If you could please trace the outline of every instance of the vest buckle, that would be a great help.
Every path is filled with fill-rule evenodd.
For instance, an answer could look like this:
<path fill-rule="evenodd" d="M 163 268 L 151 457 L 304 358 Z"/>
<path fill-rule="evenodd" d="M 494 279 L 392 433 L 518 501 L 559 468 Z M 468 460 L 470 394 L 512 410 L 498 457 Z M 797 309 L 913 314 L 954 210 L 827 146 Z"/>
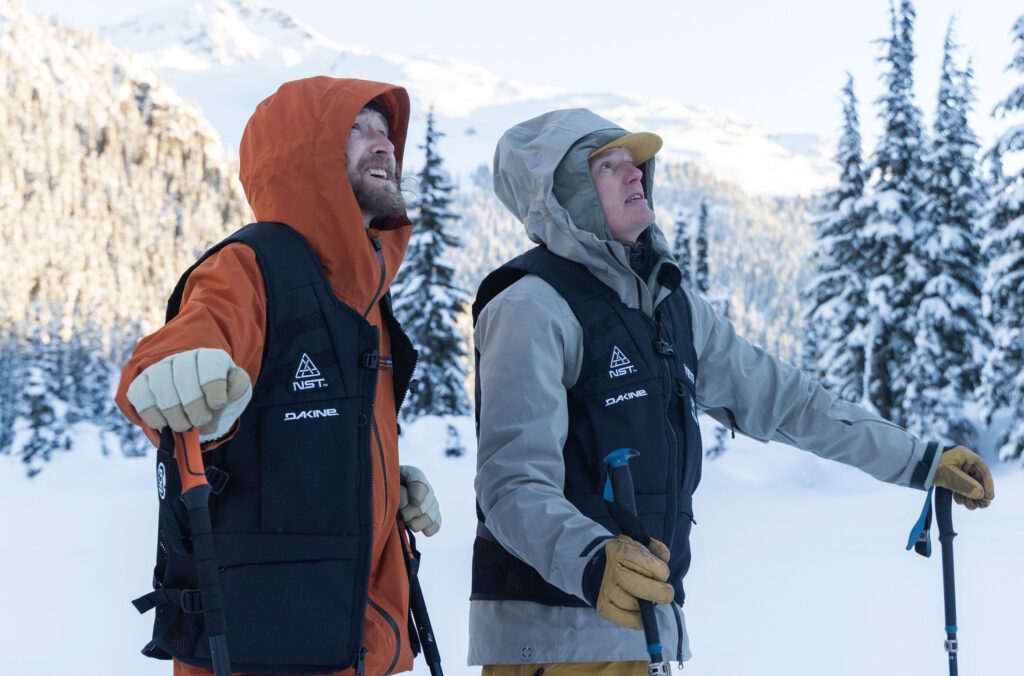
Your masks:
<path fill-rule="evenodd" d="M 667 357 L 674 355 L 674 348 L 672 343 L 665 339 L 659 337 L 654 344 L 654 349 L 657 354 Z"/>
<path fill-rule="evenodd" d="M 205 474 L 207 481 L 210 485 L 212 494 L 216 495 L 220 495 L 226 486 L 230 478 L 230 474 L 216 466 L 212 465 L 208 465 L 205 469 Z"/>
<path fill-rule="evenodd" d="M 190 614 L 198 614 L 203 612 L 203 604 L 201 594 L 199 589 L 186 589 L 181 591 L 180 606 L 183 612 Z"/>
<path fill-rule="evenodd" d="M 361 355 L 361 360 L 360 364 L 362 367 L 376 370 L 391 371 L 393 368 L 393 361 L 391 356 L 382 355 L 375 351 Z"/>

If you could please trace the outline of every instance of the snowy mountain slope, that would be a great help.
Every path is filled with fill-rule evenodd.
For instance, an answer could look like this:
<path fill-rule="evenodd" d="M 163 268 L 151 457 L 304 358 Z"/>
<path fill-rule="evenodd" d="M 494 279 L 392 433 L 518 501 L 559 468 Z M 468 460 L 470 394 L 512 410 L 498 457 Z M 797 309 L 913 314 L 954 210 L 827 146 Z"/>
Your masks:
<path fill-rule="evenodd" d="M 236 178 L 237 168 L 226 157 L 219 137 L 194 103 L 186 102 L 154 73 L 91 32 L 71 30 L 24 12 L 20 2 L 0 2 L 0 91 L 0 244 L 5 254 L 0 260 L 0 453 L 15 456 L 30 475 L 70 447 L 75 425 L 103 419 L 111 434 L 104 438 L 104 448 L 117 448 L 119 429 L 124 453 L 134 453 L 137 436 L 120 417 L 112 417 L 111 378 L 141 335 L 164 322 L 164 304 L 178 277 L 203 250 L 252 218 Z"/>
<path fill-rule="evenodd" d="M 202 0 L 176 3 L 158 11 L 149 12 L 102 31 L 115 45 L 137 53 L 186 95 L 195 98 L 231 148 L 236 148 L 244 125 L 255 105 L 284 81 L 314 75 L 363 78 L 393 82 L 407 87 L 415 104 L 410 139 L 422 138 L 427 108 L 434 105 L 439 129 L 449 130 L 447 162 L 456 179 L 463 178 L 481 164 L 489 165 L 498 136 L 513 124 L 553 108 L 587 106 L 628 128 L 647 129 L 661 134 L 665 140 L 664 158 L 694 161 L 704 169 L 760 195 L 808 194 L 827 185 L 834 177 L 827 146 L 814 136 L 781 136 L 729 113 L 683 103 L 670 97 L 652 100 L 621 92 L 570 93 L 551 87 L 503 79 L 482 67 L 453 59 L 375 53 L 366 46 L 366 36 L 341 35 L 337 42 L 323 33 L 343 33 L 344 27 L 324 27 L 322 33 L 290 17 L 286 12 L 256 0 Z M 408 163 L 416 167 L 420 162 L 418 149 L 410 143 Z"/>
<path fill-rule="evenodd" d="M 659 161 L 655 199 L 662 227 L 671 237 L 675 212 L 695 209 L 701 194 L 717 204 L 712 269 L 718 290 L 743 289 L 733 302 L 738 327 L 755 341 L 794 357 L 801 324 L 797 295 L 812 232 L 804 209 L 758 201 L 760 196 L 806 194 L 834 180 L 835 171 L 821 140 L 811 135 L 779 136 L 734 115 L 665 98 L 650 101 L 622 92 L 575 93 L 503 79 L 485 69 L 458 60 L 376 53 L 354 43 L 365 36 L 343 36 L 339 42 L 323 34 L 338 27 L 308 27 L 274 6 L 253 0 L 207 0 L 178 3 L 103 30 L 115 44 L 133 50 L 185 94 L 193 96 L 233 148 L 252 109 L 282 81 L 317 74 L 360 77 L 401 83 L 409 89 L 415 106 L 407 146 L 406 169 L 416 171 L 421 164 L 426 109 L 434 105 L 437 128 L 445 134 L 438 144 L 446 170 L 451 173 L 464 205 L 461 228 L 474 255 L 454 262 L 467 289 L 474 290 L 481 274 L 527 247 L 520 229 L 502 208 L 492 209 L 489 182 L 479 180 L 479 170 L 489 168 L 498 136 L 513 124 L 558 107 L 589 107 L 629 128 L 655 130 L 666 140 Z M 746 276 L 753 271 L 771 271 L 773 293 Z M 684 164 L 705 178 L 697 184 L 669 166 Z M 737 248 L 734 243 L 762 241 L 766 244 Z M 765 260 L 755 266 L 744 261 L 753 255 Z"/>
<path fill-rule="evenodd" d="M 90 33 L 51 25 L 21 9 L 19 3 L 0 2 L 0 61 L 4 75 L 0 139 L 0 243 L 17 255 L 0 258 L 0 330 L 18 322 L 63 339 L 91 324 L 108 331 L 114 324 L 154 326 L 163 320 L 162 306 L 177 277 L 203 249 L 251 217 L 217 133 L 194 104 L 184 100 L 151 71 Z"/>

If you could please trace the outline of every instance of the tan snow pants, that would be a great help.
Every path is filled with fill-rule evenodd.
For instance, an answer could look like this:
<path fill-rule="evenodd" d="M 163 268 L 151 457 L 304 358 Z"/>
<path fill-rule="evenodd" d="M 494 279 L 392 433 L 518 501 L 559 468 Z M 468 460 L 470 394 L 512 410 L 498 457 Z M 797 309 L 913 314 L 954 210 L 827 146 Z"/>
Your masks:
<path fill-rule="evenodd" d="M 481 676 L 647 676 L 648 670 L 648 661 L 623 661 L 621 662 L 564 663 L 542 664 L 507 665 L 488 665 L 483 667 Z"/>

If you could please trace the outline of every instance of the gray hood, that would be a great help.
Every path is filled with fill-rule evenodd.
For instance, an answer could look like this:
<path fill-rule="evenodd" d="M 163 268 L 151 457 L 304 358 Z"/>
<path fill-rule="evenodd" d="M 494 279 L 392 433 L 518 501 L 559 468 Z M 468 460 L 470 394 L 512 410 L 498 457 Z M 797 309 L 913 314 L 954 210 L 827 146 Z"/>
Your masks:
<path fill-rule="evenodd" d="M 629 247 L 612 239 L 589 172 L 588 155 L 605 144 L 629 132 L 586 109 L 568 109 L 549 112 L 512 127 L 499 139 L 494 160 L 494 189 L 499 199 L 524 225 L 529 239 L 544 245 L 555 254 L 582 264 L 603 282 L 614 290 L 625 304 L 651 314 L 656 301 L 668 292 L 658 284 L 659 270 L 665 265 L 674 266 L 665 236 L 655 224 L 649 230 L 649 244 L 660 258 L 649 279 L 640 284 L 629 264 Z M 644 194 L 652 207 L 654 157 L 642 165 Z"/>

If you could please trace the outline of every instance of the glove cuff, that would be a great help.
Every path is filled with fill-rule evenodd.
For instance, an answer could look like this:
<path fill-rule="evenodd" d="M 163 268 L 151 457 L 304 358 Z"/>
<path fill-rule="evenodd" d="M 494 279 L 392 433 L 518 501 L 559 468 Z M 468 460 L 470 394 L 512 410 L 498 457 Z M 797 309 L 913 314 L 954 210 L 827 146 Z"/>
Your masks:
<path fill-rule="evenodd" d="M 582 588 L 585 600 L 589 603 L 591 607 L 596 607 L 607 561 L 606 551 L 603 545 L 598 550 L 598 551 L 590 560 L 584 569 L 582 581 Z"/>

